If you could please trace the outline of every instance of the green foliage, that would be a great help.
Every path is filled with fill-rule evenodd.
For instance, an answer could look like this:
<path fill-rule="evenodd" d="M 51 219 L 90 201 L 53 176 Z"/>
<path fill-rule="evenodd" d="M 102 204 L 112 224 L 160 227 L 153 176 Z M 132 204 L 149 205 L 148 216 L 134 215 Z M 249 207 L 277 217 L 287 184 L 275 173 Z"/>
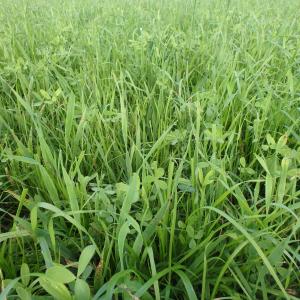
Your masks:
<path fill-rule="evenodd" d="M 0 14 L 0 299 L 238 299 L 300 299 L 299 253 L 300 225 L 300 88 L 299 1 L 213 0 L 116 0 L 110 1 L 2 0 Z"/>

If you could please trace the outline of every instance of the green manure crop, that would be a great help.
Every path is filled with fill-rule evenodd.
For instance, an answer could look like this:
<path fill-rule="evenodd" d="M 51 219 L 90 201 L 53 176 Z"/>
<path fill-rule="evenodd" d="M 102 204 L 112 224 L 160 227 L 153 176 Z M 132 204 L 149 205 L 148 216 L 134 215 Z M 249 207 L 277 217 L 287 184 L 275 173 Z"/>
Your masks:
<path fill-rule="evenodd" d="M 141 299 L 300 299 L 300 21 L 300 2 L 296 0 L 285 1 L 233 0 L 48 0 L 2 0 L 0 11 L 0 299 L 56 299 L 60 300 Z"/>

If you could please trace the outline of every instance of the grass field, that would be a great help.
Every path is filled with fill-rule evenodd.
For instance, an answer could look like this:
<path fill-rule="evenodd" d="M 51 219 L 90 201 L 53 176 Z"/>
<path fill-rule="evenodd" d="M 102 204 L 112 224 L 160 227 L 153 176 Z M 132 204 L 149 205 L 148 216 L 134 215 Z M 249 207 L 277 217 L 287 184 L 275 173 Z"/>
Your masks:
<path fill-rule="evenodd" d="M 94 299 L 300 299 L 300 14 L 300 2 L 296 0 L 257 1 L 253 0 L 78 0 L 1 0 L 0 16 L 0 300 L 11 299 Z"/>

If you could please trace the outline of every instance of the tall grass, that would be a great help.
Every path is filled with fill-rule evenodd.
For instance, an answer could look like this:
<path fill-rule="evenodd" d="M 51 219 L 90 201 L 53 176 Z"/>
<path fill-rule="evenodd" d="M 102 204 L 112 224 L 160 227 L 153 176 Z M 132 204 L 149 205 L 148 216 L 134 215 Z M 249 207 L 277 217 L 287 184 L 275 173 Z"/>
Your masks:
<path fill-rule="evenodd" d="M 88 1 L 28 0 L 14 1 L 2 0 L 0 14 L 0 264 L 1 299 L 45 299 L 46 295 L 54 299 L 300 299 L 299 213 L 300 141 L 300 1 L 192 0 L 118 0 Z"/>

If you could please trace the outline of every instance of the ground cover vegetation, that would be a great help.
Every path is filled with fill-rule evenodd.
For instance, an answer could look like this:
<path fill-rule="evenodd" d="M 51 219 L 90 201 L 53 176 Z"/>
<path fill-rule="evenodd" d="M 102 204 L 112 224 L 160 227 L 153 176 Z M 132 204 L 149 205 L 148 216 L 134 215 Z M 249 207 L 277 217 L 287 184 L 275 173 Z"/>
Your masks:
<path fill-rule="evenodd" d="M 296 299 L 300 298 L 299 212 L 300 140 L 300 1 L 211 0 L 111 0 L 95 1 L 24 0 L 16 1 L 1 0 L 0 14 L 0 299 Z"/>

